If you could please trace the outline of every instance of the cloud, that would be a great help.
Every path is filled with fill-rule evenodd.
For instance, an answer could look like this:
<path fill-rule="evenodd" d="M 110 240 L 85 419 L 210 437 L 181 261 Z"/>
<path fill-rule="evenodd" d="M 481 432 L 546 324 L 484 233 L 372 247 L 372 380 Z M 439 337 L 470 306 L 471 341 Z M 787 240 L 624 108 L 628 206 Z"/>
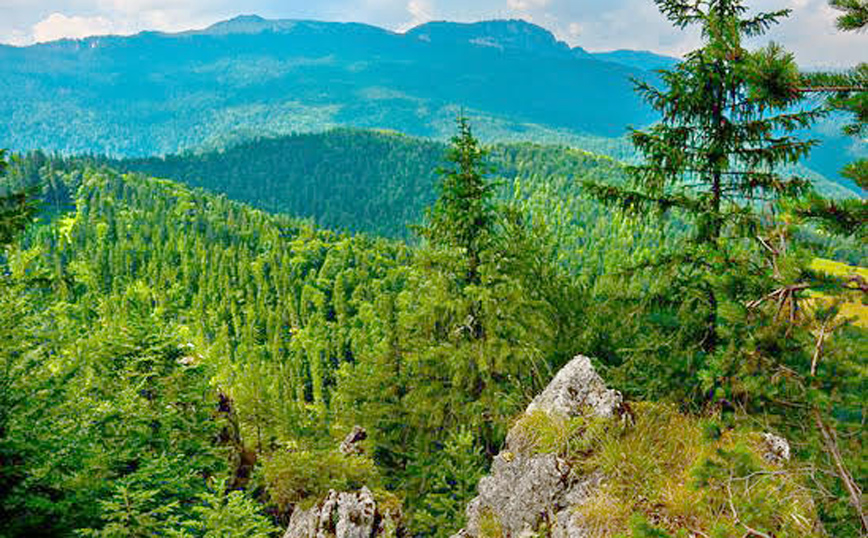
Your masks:
<path fill-rule="evenodd" d="M 528 11 L 534 9 L 539 9 L 544 8 L 550 4 L 550 0 L 507 0 L 507 7 L 512 10 L 519 11 Z"/>
<path fill-rule="evenodd" d="M 408 30 L 413 27 L 429 22 L 434 19 L 434 7 L 429 0 L 409 0 L 406 6 L 406 10 L 412 18 L 408 21 L 400 26 L 397 30 L 402 32 Z"/>
<path fill-rule="evenodd" d="M 52 41 L 64 38 L 79 38 L 96 35 L 104 35 L 114 33 L 124 33 L 113 22 L 102 16 L 93 17 L 69 16 L 59 13 L 53 13 L 46 18 L 35 24 L 32 28 L 32 40 L 36 42 L 43 42 Z M 19 34 L 20 41 L 25 41 L 23 34 Z"/>
<path fill-rule="evenodd" d="M 618 48 L 643 49 L 678 56 L 700 44 L 698 32 L 677 30 L 661 15 L 652 0 L 262 0 L 70 0 L 0 0 L 0 42 L 19 44 L 60 37 L 79 37 L 92 33 L 132 33 L 144 30 L 175 31 L 202 27 L 242 13 L 255 13 L 272 18 L 305 18 L 364 22 L 399 31 L 436 19 L 466 22 L 494 18 L 522 18 L 540 24 L 568 43 L 591 50 L 608 50 Z M 865 34 L 843 34 L 834 28 L 835 12 L 828 7 L 828 0 L 745 0 L 752 10 L 792 8 L 793 16 L 771 30 L 767 38 L 751 41 L 758 46 L 773 38 L 795 53 L 797 61 L 804 65 L 851 65 L 864 60 Z"/>

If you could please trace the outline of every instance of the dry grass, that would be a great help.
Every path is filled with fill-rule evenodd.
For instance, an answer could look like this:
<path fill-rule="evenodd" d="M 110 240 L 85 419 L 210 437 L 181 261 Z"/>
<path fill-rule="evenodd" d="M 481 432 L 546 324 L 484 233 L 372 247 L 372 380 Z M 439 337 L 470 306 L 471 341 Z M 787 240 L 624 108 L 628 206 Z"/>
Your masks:
<path fill-rule="evenodd" d="M 758 433 L 727 431 L 713 439 L 706 437 L 699 419 L 680 414 L 674 408 L 660 404 L 635 404 L 636 425 L 622 434 L 614 431 L 598 440 L 596 449 L 585 464 L 602 470 L 608 479 L 594 496 L 575 508 L 585 520 L 593 538 L 607 538 L 619 535 L 630 536 L 630 522 L 632 514 L 639 513 L 654 525 L 676 536 L 743 536 L 749 526 L 779 538 L 813 536 L 812 523 L 816 518 L 810 497 L 800 485 L 798 477 L 783 467 L 762 460 L 762 438 Z"/>
<path fill-rule="evenodd" d="M 857 276 L 868 281 L 868 269 L 860 267 L 851 266 L 841 263 L 819 258 L 815 258 L 810 266 L 812 270 L 841 278 L 847 278 L 853 276 Z M 868 306 L 859 299 L 858 294 L 853 294 L 852 300 L 843 301 L 840 305 L 840 315 L 847 318 L 855 318 L 854 325 L 868 329 Z M 812 293 L 814 300 L 821 301 L 828 304 L 833 300 L 830 297 L 821 293 Z"/>
<path fill-rule="evenodd" d="M 540 410 L 521 415 L 512 428 L 510 434 L 511 449 L 532 454 L 554 453 L 564 457 L 571 455 L 575 456 L 588 453 L 592 450 L 608 426 L 605 421 L 592 416 L 579 416 L 570 418 L 553 415 Z"/>

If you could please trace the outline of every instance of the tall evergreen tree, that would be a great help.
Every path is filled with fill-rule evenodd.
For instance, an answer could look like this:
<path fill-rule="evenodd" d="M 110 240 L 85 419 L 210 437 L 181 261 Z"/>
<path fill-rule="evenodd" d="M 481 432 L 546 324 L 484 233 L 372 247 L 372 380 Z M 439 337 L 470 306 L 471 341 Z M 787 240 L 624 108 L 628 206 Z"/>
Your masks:
<path fill-rule="evenodd" d="M 439 197 L 433 208 L 427 212 L 428 224 L 419 230 L 435 246 L 456 247 L 462 249 L 467 261 L 467 284 L 479 284 L 479 268 L 482 253 L 491 243 L 496 217 L 493 201 L 496 185 L 485 178 L 492 171 L 485 161 L 487 153 L 473 135 L 471 127 L 466 117 L 460 115 L 457 120 L 458 132 L 452 139 L 446 155 L 447 166 L 439 169 Z"/>
<path fill-rule="evenodd" d="M 11 243 L 14 238 L 26 225 L 32 217 L 35 209 L 33 202 L 32 192 L 24 190 L 20 191 L 14 191 L 4 188 L 2 181 L 8 165 L 5 150 L 0 149 L 0 246 Z"/>
<path fill-rule="evenodd" d="M 704 45 L 688 54 L 675 69 L 661 71 L 663 90 L 645 82 L 636 82 L 637 91 L 661 114 L 661 121 L 647 130 L 633 130 L 631 139 L 645 161 L 629 168 L 630 180 L 625 187 L 586 182 L 586 187 L 604 201 L 640 214 L 675 210 L 694 225 L 693 239 L 676 253 L 655 261 L 655 265 L 687 267 L 691 271 L 687 279 L 704 298 L 695 306 L 705 316 L 700 348 L 708 354 L 715 352 L 719 344 L 720 291 L 716 276 L 734 269 L 727 250 L 741 238 L 753 236 L 758 223 L 754 209 L 759 202 L 769 202 L 803 193 L 811 184 L 799 177 L 785 177 L 780 170 L 781 165 L 794 164 L 808 153 L 814 143 L 791 136 L 795 130 L 810 126 L 822 112 L 790 110 L 799 98 L 791 90 L 799 76 L 791 55 L 774 44 L 753 53 L 744 48 L 743 40 L 760 36 L 789 14 L 789 9 L 751 15 L 742 0 L 655 0 L 662 13 L 677 27 L 700 26 Z"/>

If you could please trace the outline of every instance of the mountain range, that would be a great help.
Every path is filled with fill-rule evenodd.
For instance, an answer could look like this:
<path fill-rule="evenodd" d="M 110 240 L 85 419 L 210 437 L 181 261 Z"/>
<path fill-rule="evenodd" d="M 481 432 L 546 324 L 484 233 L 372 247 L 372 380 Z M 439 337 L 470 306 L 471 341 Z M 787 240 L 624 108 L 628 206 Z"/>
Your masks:
<path fill-rule="evenodd" d="M 70 39 L 24 47 L 0 46 L 0 146 L 18 151 L 40 149 L 74 153 L 97 153 L 120 157 L 160 155 L 201 148 L 220 148 L 255 136 L 317 131 L 339 126 L 393 130 L 413 135 L 443 139 L 453 134 L 455 116 L 462 110 L 470 117 L 479 136 L 488 141 L 526 141 L 562 143 L 622 159 L 632 158 L 632 150 L 625 138 L 629 126 L 644 127 L 656 117 L 633 91 L 631 78 L 657 80 L 656 69 L 673 67 L 679 60 L 641 51 L 591 52 L 565 44 L 543 28 L 521 20 L 490 21 L 475 23 L 430 22 L 400 34 L 365 24 L 290 20 L 269 20 L 254 16 L 242 16 L 199 30 L 176 33 L 145 32 L 132 36 L 110 36 Z M 808 165 L 833 179 L 839 167 L 865 148 L 839 136 L 833 123 L 812 132 L 824 141 Z"/>

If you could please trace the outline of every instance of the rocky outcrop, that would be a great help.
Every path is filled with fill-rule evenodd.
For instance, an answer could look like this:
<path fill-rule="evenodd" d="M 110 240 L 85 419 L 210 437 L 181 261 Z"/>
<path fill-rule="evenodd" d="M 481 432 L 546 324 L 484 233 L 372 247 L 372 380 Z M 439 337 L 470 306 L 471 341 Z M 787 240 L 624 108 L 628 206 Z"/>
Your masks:
<path fill-rule="evenodd" d="M 503 450 L 494 459 L 490 475 L 483 478 L 478 485 L 479 494 L 467 507 L 467 526 L 455 536 L 475 538 L 496 534 L 506 538 L 532 536 L 544 523 L 554 538 L 575 538 L 586 536 L 581 521 L 570 509 L 591 495 L 604 478 L 598 473 L 583 474 L 575 472 L 568 462 L 553 454 L 537 454 L 523 440 L 524 435 L 514 427 L 510 432 Z M 535 398 L 525 411 L 525 415 L 542 412 L 559 419 L 567 419 L 581 414 L 605 418 L 617 417 L 622 411 L 621 393 L 607 388 L 587 357 L 577 356 L 561 370 L 543 392 Z"/>
<path fill-rule="evenodd" d="M 372 492 L 366 486 L 357 491 L 339 492 L 331 489 L 324 499 L 309 509 L 296 508 L 292 513 L 288 527 L 282 538 L 389 538 L 403 535 L 402 515 L 399 501 L 395 497 L 390 501 L 387 494 L 385 502 L 379 503 Z M 363 456 L 364 452 L 361 442 L 368 438 L 365 429 L 356 425 L 347 435 L 339 446 L 340 453 L 350 458 Z"/>
<path fill-rule="evenodd" d="M 530 413 L 536 410 L 540 410 L 550 413 L 556 413 L 569 417 L 588 411 L 597 416 L 609 419 L 620 411 L 623 400 L 621 394 L 617 391 L 607 388 L 601 377 L 596 373 L 589 358 L 579 355 L 573 359 L 557 373 L 555 377 L 543 391 L 530 403 L 525 412 Z"/>
<path fill-rule="evenodd" d="M 367 487 L 363 487 L 359 492 L 338 492 L 331 490 L 325 499 L 308 510 L 295 509 L 283 538 L 384 538 L 397 535 L 400 525 L 401 513 L 379 509 L 372 493 Z"/>

